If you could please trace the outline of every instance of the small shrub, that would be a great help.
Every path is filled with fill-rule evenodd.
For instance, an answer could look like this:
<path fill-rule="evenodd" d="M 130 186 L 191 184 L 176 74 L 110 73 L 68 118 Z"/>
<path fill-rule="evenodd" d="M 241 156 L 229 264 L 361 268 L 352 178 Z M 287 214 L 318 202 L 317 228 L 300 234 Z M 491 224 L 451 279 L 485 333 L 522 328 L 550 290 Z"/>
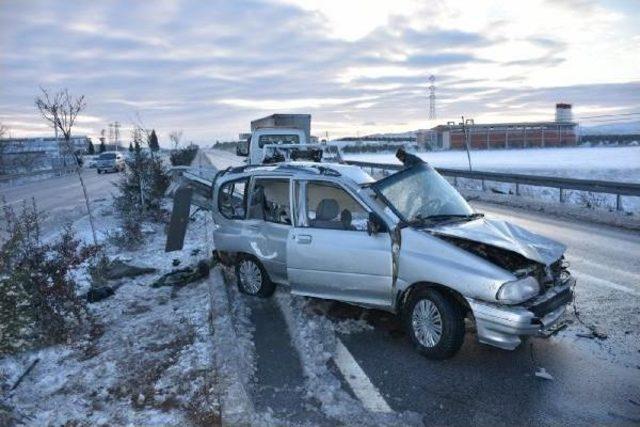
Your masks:
<path fill-rule="evenodd" d="M 186 147 L 174 150 L 171 152 L 170 157 L 171 164 L 174 166 L 187 166 L 191 165 L 197 154 L 199 147 L 192 144 Z"/>
<path fill-rule="evenodd" d="M 58 239 L 52 243 L 43 243 L 40 238 L 40 226 L 41 216 L 34 202 L 30 205 L 23 203 L 22 211 L 18 214 L 8 205 L 2 206 L 5 226 L 0 247 L 0 354 L 13 352 L 21 350 L 65 341 L 91 323 L 85 304 L 76 293 L 76 283 L 69 277 L 69 272 L 91 257 L 96 255 L 99 249 L 95 246 L 84 246 L 75 238 L 73 229 L 67 225 Z"/>
<path fill-rule="evenodd" d="M 143 241 L 143 235 L 141 227 L 144 220 L 163 221 L 167 215 L 162 209 L 162 200 L 169 184 L 170 178 L 160 158 L 140 149 L 140 141 L 134 140 L 134 151 L 126 160 L 126 169 L 121 179 L 116 185 L 118 192 L 114 201 L 114 207 L 120 221 L 122 231 L 113 237 L 116 243 L 125 247 L 134 247 Z"/>

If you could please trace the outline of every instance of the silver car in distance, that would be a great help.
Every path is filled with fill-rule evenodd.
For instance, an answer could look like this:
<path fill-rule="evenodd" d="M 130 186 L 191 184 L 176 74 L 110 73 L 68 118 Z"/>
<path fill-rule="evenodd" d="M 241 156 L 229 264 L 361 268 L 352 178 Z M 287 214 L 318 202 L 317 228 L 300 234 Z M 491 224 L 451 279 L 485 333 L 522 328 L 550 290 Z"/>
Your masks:
<path fill-rule="evenodd" d="M 360 306 L 385 310 L 399 315 L 416 349 L 426 357 L 440 359 L 452 357 L 462 345 L 465 329 L 465 317 L 475 320 L 479 342 L 510 350 L 520 345 L 522 336 L 539 334 L 556 324 L 572 300 L 574 282 L 562 257 L 566 246 L 504 221 L 491 220 L 474 211 L 457 191 L 427 163 L 414 161 L 399 172 L 377 181 L 358 167 L 335 163 L 292 162 L 270 165 L 246 166 L 221 172 L 214 184 L 214 242 L 220 261 L 235 265 L 240 290 L 244 293 L 266 298 L 274 292 L 276 284 L 289 286 L 293 294 L 340 301 Z"/>

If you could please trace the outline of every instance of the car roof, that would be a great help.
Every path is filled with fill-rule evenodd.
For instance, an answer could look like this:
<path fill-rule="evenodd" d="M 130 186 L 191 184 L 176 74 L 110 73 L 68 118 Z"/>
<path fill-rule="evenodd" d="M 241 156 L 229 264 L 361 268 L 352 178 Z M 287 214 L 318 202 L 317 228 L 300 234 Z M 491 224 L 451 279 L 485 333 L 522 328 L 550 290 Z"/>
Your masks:
<path fill-rule="evenodd" d="M 335 163 L 320 163 L 308 161 L 293 161 L 274 164 L 260 165 L 250 165 L 229 169 L 226 174 L 231 175 L 243 173 L 243 174 L 259 176 L 283 175 L 300 177 L 317 176 L 333 177 L 338 179 L 342 178 L 346 178 L 359 185 L 367 184 L 375 181 L 372 177 L 357 166 Z"/>

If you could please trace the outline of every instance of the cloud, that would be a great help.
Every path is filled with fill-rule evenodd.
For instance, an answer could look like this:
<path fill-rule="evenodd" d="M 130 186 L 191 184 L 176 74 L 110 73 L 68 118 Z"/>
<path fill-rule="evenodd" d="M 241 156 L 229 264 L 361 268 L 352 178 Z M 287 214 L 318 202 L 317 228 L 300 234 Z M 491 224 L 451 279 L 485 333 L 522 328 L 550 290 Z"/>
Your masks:
<path fill-rule="evenodd" d="M 100 2 L 4 1 L 0 2 L 0 71 L 3 80 L 0 92 L 0 119 L 17 133 L 32 134 L 46 131 L 32 104 L 40 85 L 54 89 L 65 87 L 88 98 L 88 108 L 82 130 L 94 136 L 111 121 L 130 123 L 138 113 L 147 125 L 159 129 L 162 140 L 171 129 L 184 129 L 185 138 L 201 142 L 230 138 L 247 129 L 249 121 L 259 115 L 289 111 L 313 113 L 314 132 L 353 133 L 364 123 L 376 132 L 401 130 L 401 126 L 427 127 L 427 77 L 436 75 L 439 117 L 443 120 L 464 114 L 516 116 L 533 118 L 543 116 L 557 99 L 607 108 L 620 104 L 630 108 L 640 103 L 629 91 L 636 88 L 637 68 L 629 57 L 630 50 L 607 44 L 623 31 L 632 33 L 616 40 L 637 40 L 637 28 L 619 21 L 612 28 L 606 20 L 590 27 L 588 33 L 559 30 L 558 22 L 580 23 L 579 10 L 587 16 L 590 24 L 606 5 L 591 6 L 589 1 L 555 7 L 552 18 L 530 19 L 524 5 L 504 4 L 497 9 L 480 0 L 475 10 L 419 1 L 373 2 L 242 0 L 232 2 L 184 0 L 151 3 L 116 0 Z M 585 37 L 593 37 L 590 49 L 617 66 L 603 71 L 589 64 L 583 45 Z M 534 0 L 538 11 L 542 0 Z"/>

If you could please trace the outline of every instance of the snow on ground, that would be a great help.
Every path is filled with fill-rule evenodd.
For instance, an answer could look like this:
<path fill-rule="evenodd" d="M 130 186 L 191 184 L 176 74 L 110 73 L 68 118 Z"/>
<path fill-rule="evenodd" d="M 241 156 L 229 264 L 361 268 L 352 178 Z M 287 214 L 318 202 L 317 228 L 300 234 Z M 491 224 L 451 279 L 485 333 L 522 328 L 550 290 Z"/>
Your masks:
<path fill-rule="evenodd" d="M 485 171 L 506 172 L 614 181 L 635 182 L 640 182 L 640 146 L 629 146 L 627 147 L 591 147 L 569 148 L 492 150 L 470 151 L 473 170 Z M 428 161 L 432 166 L 437 167 L 459 169 L 468 169 L 468 163 L 466 151 L 456 151 L 435 152 L 419 153 L 419 156 Z M 350 154 L 344 157 L 348 159 L 384 163 L 399 163 L 394 154 Z"/>
<path fill-rule="evenodd" d="M 597 147 L 497 150 L 471 151 L 472 168 L 479 171 L 506 172 L 526 174 L 640 183 L 640 146 L 629 147 Z M 491 193 L 507 194 L 507 204 L 510 200 L 517 205 L 536 200 L 547 203 L 559 201 L 559 189 L 520 185 L 520 197 L 515 197 L 515 184 L 486 182 L 487 196 L 482 199 L 491 200 Z M 614 210 L 616 206 L 616 195 L 567 190 L 565 195 L 567 204 Z M 468 169 L 467 151 L 443 151 L 417 154 L 435 167 L 458 169 Z M 362 154 L 345 156 L 346 159 L 382 163 L 399 163 L 394 154 Z M 640 214 L 640 197 L 622 196 L 622 210 L 628 213 Z M 473 191 L 478 196 L 482 190 L 480 181 L 474 180 L 458 179 L 459 189 Z M 621 222 L 614 218 L 610 222 L 614 224 Z M 623 219 L 622 223 L 629 221 Z"/>
<path fill-rule="evenodd" d="M 27 425 L 105 424 L 208 425 L 219 422 L 219 403 L 216 373 L 214 369 L 208 319 L 207 285 L 203 280 L 178 289 L 170 287 L 151 288 L 150 284 L 161 275 L 173 269 L 172 260 L 179 259 L 182 267 L 206 255 L 204 222 L 201 215 L 189 228 L 185 247 L 182 251 L 166 254 L 164 250 L 165 235 L 163 225 L 144 225 L 148 240 L 138 251 L 122 251 L 107 245 L 107 253 L 110 258 L 119 258 L 137 265 L 159 268 L 158 273 L 123 280 L 113 297 L 88 306 L 103 331 L 80 341 L 7 357 L 0 359 L 0 389 L 3 393 L 0 403 L 13 407 L 16 414 Z M 101 241 L 116 224 L 107 205 L 97 206 L 97 222 Z M 14 391 L 7 391 L 6 386 L 11 385 L 35 358 L 40 359 L 33 370 Z M 89 241 L 91 235 L 86 217 L 73 224 L 83 239 Z M 80 280 L 81 293 L 90 287 L 85 267 L 73 275 Z M 199 255 L 193 256 L 194 250 L 199 250 Z"/>

